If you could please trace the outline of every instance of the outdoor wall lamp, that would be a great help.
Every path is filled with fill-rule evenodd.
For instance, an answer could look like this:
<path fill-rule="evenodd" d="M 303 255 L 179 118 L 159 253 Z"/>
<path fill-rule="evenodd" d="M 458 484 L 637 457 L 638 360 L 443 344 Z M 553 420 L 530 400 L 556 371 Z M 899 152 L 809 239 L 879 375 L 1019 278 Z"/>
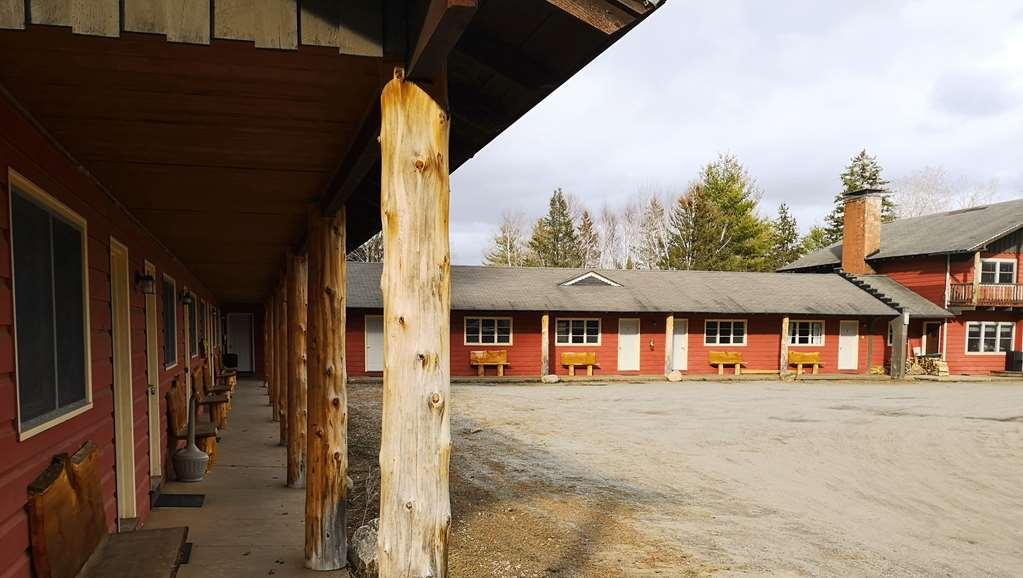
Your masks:
<path fill-rule="evenodd" d="M 180 298 L 181 303 L 185 305 L 191 305 L 194 303 L 194 299 L 191 293 L 186 291 L 182 291 Z"/>
<path fill-rule="evenodd" d="M 135 285 L 142 293 L 154 295 L 157 293 L 156 282 L 153 276 L 140 272 L 136 271 L 134 279 Z"/>

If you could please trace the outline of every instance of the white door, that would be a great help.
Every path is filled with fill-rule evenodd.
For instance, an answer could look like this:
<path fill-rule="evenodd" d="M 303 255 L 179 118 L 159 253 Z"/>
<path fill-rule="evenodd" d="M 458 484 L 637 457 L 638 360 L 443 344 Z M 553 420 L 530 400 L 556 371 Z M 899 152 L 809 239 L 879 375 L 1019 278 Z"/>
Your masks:
<path fill-rule="evenodd" d="M 133 402 L 131 356 L 131 317 L 128 249 L 112 237 L 110 243 L 110 267 L 114 393 L 114 414 L 115 470 L 118 518 L 127 519 L 136 518 L 136 501 Z"/>
<path fill-rule="evenodd" d="M 639 371 L 640 367 L 640 324 L 639 319 L 633 318 L 620 318 L 619 323 L 618 348 L 618 371 Z"/>
<path fill-rule="evenodd" d="M 150 476 L 162 476 L 161 447 L 161 431 L 159 381 L 159 357 L 157 309 L 157 294 L 145 294 L 146 337 L 147 383 L 149 434 Z M 156 267 L 151 263 L 146 261 L 144 266 L 146 275 L 156 279 Z"/>
<path fill-rule="evenodd" d="M 365 329 L 364 333 L 365 345 L 365 371 L 370 372 L 381 372 L 384 368 L 384 355 L 383 348 L 384 344 L 383 325 L 383 317 L 376 315 L 367 315 L 365 318 Z"/>
<path fill-rule="evenodd" d="M 228 334 L 227 353 L 236 354 L 238 359 L 237 370 L 241 372 L 253 372 L 253 314 L 242 314 L 232 313 L 227 315 Z"/>
<path fill-rule="evenodd" d="M 838 370 L 854 370 L 858 369 L 859 346 L 858 331 L 858 321 L 841 321 L 840 325 Z"/>
<path fill-rule="evenodd" d="M 687 371 L 688 337 L 688 323 L 686 319 L 674 319 L 673 334 L 671 368 L 672 370 Z"/>

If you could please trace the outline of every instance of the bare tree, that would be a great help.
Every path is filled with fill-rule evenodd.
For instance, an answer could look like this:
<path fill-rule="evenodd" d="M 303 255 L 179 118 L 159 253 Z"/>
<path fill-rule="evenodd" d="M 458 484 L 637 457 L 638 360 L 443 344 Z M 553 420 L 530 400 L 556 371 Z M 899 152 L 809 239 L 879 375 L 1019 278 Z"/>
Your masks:
<path fill-rule="evenodd" d="M 899 217 L 904 218 L 972 207 L 988 203 L 998 196 L 999 186 L 998 180 L 978 181 L 962 176 L 951 175 L 943 166 L 927 166 L 894 181 L 892 187 Z"/>
<path fill-rule="evenodd" d="M 621 241 L 620 228 L 617 215 L 614 210 L 605 203 L 601 211 L 598 222 L 599 256 L 599 267 L 606 269 L 615 269 L 620 268 L 623 261 L 620 257 L 621 253 Z"/>
<path fill-rule="evenodd" d="M 347 260 L 357 262 L 368 262 L 375 263 L 383 261 L 383 242 L 382 233 L 379 232 L 347 255 Z"/>
<path fill-rule="evenodd" d="M 489 266 L 501 266 L 505 267 L 522 266 L 526 263 L 527 253 L 525 231 L 525 216 L 521 213 L 505 212 L 502 216 L 502 221 L 492 240 L 484 259 L 484 263 Z"/>
<path fill-rule="evenodd" d="M 663 204 L 658 194 L 653 194 L 644 202 L 639 234 L 639 242 L 637 260 L 637 267 L 648 269 L 656 269 L 662 266 L 666 256 L 668 229 L 667 215 Z"/>

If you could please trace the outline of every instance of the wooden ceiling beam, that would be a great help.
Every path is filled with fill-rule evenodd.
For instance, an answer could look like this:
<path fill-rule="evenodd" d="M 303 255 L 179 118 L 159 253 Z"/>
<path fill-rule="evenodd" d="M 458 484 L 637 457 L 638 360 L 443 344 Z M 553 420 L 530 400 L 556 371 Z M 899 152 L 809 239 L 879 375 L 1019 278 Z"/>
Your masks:
<path fill-rule="evenodd" d="M 407 65 L 406 77 L 412 80 L 423 80 L 431 82 L 442 77 L 448 56 L 461 37 L 476 11 L 478 4 L 477 0 L 432 0 L 429 5 L 413 51 Z"/>
<path fill-rule="evenodd" d="M 623 3 L 617 1 L 599 0 L 546 0 L 549 4 L 553 6 L 609 36 L 634 23 L 636 19 L 635 13 L 623 7 Z"/>

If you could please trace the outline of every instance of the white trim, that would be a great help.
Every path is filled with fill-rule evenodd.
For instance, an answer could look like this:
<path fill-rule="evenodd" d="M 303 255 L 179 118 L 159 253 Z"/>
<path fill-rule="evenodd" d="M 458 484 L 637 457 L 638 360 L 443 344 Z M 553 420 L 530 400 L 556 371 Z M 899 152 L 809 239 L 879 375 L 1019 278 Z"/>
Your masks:
<path fill-rule="evenodd" d="M 463 345 L 470 346 L 512 346 L 514 343 L 514 325 L 513 318 L 509 316 L 482 316 L 470 315 L 463 317 Z M 486 320 L 495 320 L 495 341 L 497 338 L 496 321 L 505 320 L 509 321 L 509 339 L 508 343 L 500 342 L 485 343 L 481 342 L 468 342 L 467 337 L 467 322 L 469 319 Z M 482 322 L 480 328 L 480 337 L 482 337 Z"/>
<path fill-rule="evenodd" d="M 704 319 L 703 342 L 704 345 L 717 346 L 742 347 L 746 347 L 749 341 L 748 324 L 748 319 L 729 319 L 713 318 L 711 319 Z M 741 322 L 744 328 L 742 343 L 714 343 L 708 342 L 707 325 L 708 322 L 715 322 L 719 323 L 724 322 L 734 323 Z M 718 339 L 720 335 L 718 332 Z"/>
<path fill-rule="evenodd" d="M 132 363 L 132 310 L 131 299 L 132 287 L 130 277 L 131 266 L 128 248 L 114 237 L 110 237 L 110 279 L 112 360 L 115 468 L 117 514 L 120 519 L 135 518 L 137 514 L 135 474 L 134 395 Z"/>
<path fill-rule="evenodd" d="M 368 325 L 368 319 L 372 318 L 381 320 L 381 346 L 386 339 L 386 337 L 383 326 L 383 315 L 377 314 L 364 314 L 363 319 L 363 336 L 364 346 L 363 369 L 364 373 L 375 372 L 382 372 L 386 361 L 381 350 L 381 365 L 380 369 L 369 369 L 369 346 L 368 339 L 369 333 L 367 329 Z"/>
<path fill-rule="evenodd" d="M 974 352 L 969 351 L 969 329 L 970 325 L 981 325 L 980 345 L 983 350 L 984 331 L 983 325 L 994 325 L 996 332 L 996 349 L 1000 343 L 999 333 L 1002 325 L 1008 325 L 1012 327 L 1012 331 L 1010 339 L 1010 351 L 1015 347 L 1016 331 L 1016 322 L 1010 321 L 968 321 L 964 323 L 964 354 L 970 356 L 1005 356 L 1009 351 L 1004 351 L 986 352 L 982 351 Z"/>
<path fill-rule="evenodd" d="M 859 371 L 860 349 L 860 322 L 857 320 L 844 319 L 839 321 L 838 344 L 837 352 L 836 369 L 840 371 Z M 842 367 L 842 325 L 847 326 L 851 324 L 855 329 L 855 337 L 854 341 L 855 353 L 852 366 Z"/>
<path fill-rule="evenodd" d="M 587 279 L 596 279 L 613 287 L 622 287 L 622 285 L 605 276 L 593 271 L 590 271 L 586 273 L 561 283 L 561 286 L 572 286 L 578 284 L 578 283 Z"/>
<path fill-rule="evenodd" d="M 8 167 L 8 177 L 9 253 L 11 272 L 12 316 L 12 337 L 14 346 L 13 357 L 15 369 L 14 376 L 16 423 L 19 441 L 23 441 L 86 412 L 93 407 L 91 351 L 91 328 L 88 248 L 89 240 L 87 220 L 15 170 Z M 13 228 L 13 189 L 16 187 L 31 198 L 73 225 L 79 227 L 82 237 L 82 278 L 83 300 L 84 362 L 85 396 L 83 400 L 66 406 L 67 411 L 59 412 L 60 408 L 55 408 L 53 417 L 24 429 L 21 415 L 17 342 L 17 306 Z"/>
<path fill-rule="evenodd" d="M 170 337 L 174 346 L 174 361 L 168 364 L 165 356 L 166 350 L 166 344 L 161 352 L 164 356 L 163 365 L 164 370 L 169 370 L 178 366 L 180 355 L 177 339 L 178 335 L 178 315 L 177 306 L 178 304 L 176 280 L 168 274 L 164 273 L 162 277 L 163 281 L 170 281 L 172 288 L 172 294 L 171 305 L 173 309 L 172 317 L 174 320 L 174 329 L 173 333 Z M 160 292 L 161 290 L 161 299 L 164 299 L 164 310 L 167 306 L 165 296 L 164 285 L 161 281 Z M 166 325 L 164 329 L 166 332 Z"/>
<path fill-rule="evenodd" d="M 556 317 L 554 325 L 555 343 L 555 347 L 596 347 L 602 345 L 602 319 L 599 317 Z M 557 326 L 559 321 L 596 321 L 598 325 L 597 342 L 593 343 L 571 343 L 571 322 L 569 328 L 569 343 L 562 343 L 558 341 L 558 335 Z M 585 328 L 584 324 L 584 342 L 586 337 Z"/>
<path fill-rule="evenodd" d="M 156 294 L 145 294 L 146 341 L 147 401 L 147 409 L 150 462 L 150 476 L 162 476 L 162 458 L 159 381 L 160 383 L 159 332 L 159 310 Z M 155 283 L 157 271 L 155 265 L 148 260 L 144 260 L 144 271 L 146 275 L 153 277 Z"/>
<path fill-rule="evenodd" d="M 1007 285 L 1016 284 L 1018 277 L 1018 264 L 1017 260 L 1009 258 L 981 258 L 981 270 L 975 273 L 980 276 L 982 285 Z M 983 276 L 983 265 L 986 263 L 995 263 L 999 264 L 1004 263 L 1012 263 L 1012 280 L 1008 283 L 1001 283 L 997 281 L 1002 267 L 996 267 L 995 276 L 995 281 L 992 283 L 984 283 L 982 278 Z"/>
<path fill-rule="evenodd" d="M 618 317 L 618 331 L 617 335 L 618 339 L 617 365 L 616 366 L 617 371 L 641 371 L 642 367 L 642 326 L 640 317 Z M 623 346 L 622 348 L 622 321 L 635 321 L 637 331 L 636 334 L 636 369 L 621 368 Z"/>
<path fill-rule="evenodd" d="M 788 338 L 790 347 L 824 347 L 826 342 L 826 324 L 825 320 L 817 319 L 791 319 L 789 323 L 789 333 Z M 820 342 L 816 344 L 812 343 L 792 343 L 792 337 L 798 337 L 797 331 L 794 331 L 794 327 L 800 323 L 819 323 L 821 327 Z M 813 338 L 812 329 L 811 331 L 810 337 Z"/>

